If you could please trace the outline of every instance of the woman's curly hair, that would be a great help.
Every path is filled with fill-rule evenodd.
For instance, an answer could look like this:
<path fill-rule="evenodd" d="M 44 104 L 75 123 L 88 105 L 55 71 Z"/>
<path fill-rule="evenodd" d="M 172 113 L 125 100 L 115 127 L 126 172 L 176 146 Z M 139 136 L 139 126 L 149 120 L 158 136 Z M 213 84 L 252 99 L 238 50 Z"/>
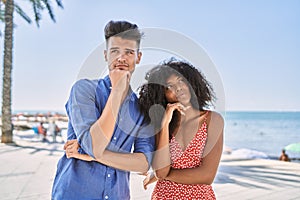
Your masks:
<path fill-rule="evenodd" d="M 185 61 L 180 61 L 172 58 L 153 68 L 148 72 L 146 74 L 145 78 L 147 82 L 139 88 L 139 104 L 141 112 L 143 113 L 147 122 L 155 124 L 154 125 L 157 131 L 160 129 L 160 124 L 165 110 L 168 103 L 165 96 L 166 84 L 167 79 L 172 75 L 181 76 L 187 84 L 189 88 L 191 95 L 191 101 L 192 107 L 201 111 L 210 106 L 212 106 L 215 99 L 215 95 L 213 89 L 211 85 L 206 79 L 204 75 L 199 71 L 191 64 Z M 180 119 L 180 115 L 179 112 L 175 112 L 170 125 L 170 134 L 174 131 L 177 126 Z"/>

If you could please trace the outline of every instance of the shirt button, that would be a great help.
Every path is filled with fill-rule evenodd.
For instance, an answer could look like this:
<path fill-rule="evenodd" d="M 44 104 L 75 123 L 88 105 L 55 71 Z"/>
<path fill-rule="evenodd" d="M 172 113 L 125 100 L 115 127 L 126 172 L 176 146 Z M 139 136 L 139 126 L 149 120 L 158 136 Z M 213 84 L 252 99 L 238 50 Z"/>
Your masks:
<path fill-rule="evenodd" d="M 110 177 L 112 175 L 108 174 L 107 177 Z"/>
<path fill-rule="evenodd" d="M 106 199 L 110 198 L 106 195 L 105 198 Z"/>
<path fill-rule="evenodd" d="M 118 138 L 114 137 L 113 140 L 116 140 Z"/>

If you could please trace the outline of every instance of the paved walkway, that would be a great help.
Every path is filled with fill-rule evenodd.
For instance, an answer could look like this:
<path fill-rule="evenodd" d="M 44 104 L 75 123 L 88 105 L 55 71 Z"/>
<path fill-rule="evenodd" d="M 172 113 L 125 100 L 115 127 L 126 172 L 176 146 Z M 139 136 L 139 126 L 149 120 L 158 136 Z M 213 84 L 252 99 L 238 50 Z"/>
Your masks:
<path fill-rule="evenodd" d="M 64 143 L 51 143 L 51 137 L 48 142 L 40 142 L 40 138 L 29 134 L 18 135 L 14 136 L 15 145 L 10 145 L 0 144 L 0 185 L 0 200 L 45 200 L 50 199 L 51 188 L 55 173 L 57 161 L 63 153 L 62 147 Z M 264 200 L 271 199 L 286 199 L 284 200 L 300 199 L 300 163 L 288 163 L 271 160 L 235 160 L 229 156 L 224 155 L 223 157 L 218 175 L 213 186 L 218 199 L 222 200 L 237 199 L 237 200 L 248 199 Z M 150 199 L 151 194 L 154 184 L 149 187 L 147 191 L 143 190 L 142 183 L 143 177 L 132 173 L 131 182 L 132 200 L 141 200 Z"/>

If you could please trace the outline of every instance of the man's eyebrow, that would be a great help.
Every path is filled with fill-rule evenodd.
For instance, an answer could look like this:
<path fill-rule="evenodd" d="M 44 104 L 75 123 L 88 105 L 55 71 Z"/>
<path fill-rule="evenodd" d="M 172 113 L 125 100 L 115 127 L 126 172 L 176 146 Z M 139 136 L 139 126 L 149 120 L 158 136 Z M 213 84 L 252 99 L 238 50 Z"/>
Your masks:
<path fill-rule="evenodd" d="M 139 49 L 126 48 L 125 49 L 125 50 L 134 51 L 138 50 Z M 120 47 L 111 47 L 110 50 L 113 50 L 120 49 Z"/>
<path fill-rule="evenodd" d="M 125 50 L 136 51 L 138 49 L 125 48 Z"/>

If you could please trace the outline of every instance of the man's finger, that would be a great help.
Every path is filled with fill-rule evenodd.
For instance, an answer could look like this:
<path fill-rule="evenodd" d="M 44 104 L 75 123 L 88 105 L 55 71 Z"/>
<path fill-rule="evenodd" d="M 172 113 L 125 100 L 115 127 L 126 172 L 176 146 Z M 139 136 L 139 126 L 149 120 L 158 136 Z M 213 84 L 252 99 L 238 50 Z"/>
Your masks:
<path fill-rule="evenodd" d="M 73 140 L 68 140 L 64 145 L 64 150 L 69 146 L 74 145 L 72 144 L 77 143 L 77 140 L 75 139 L 71 139 Z"/>

